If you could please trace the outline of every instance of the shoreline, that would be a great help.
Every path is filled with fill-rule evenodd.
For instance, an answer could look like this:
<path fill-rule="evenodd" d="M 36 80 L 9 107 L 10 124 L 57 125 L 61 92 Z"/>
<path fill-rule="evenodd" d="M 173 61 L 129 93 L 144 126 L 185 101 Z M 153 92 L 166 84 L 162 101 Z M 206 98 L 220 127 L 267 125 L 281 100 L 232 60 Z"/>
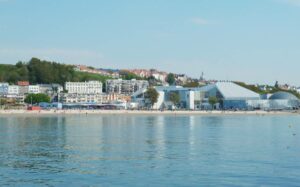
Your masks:
<path fill-rule="evenodd" d="M 39 111 L 19 110 L 0 110 L 0 116 L 17 115 L 29 115 L 27 116 L 36 115 L 91 115 L 97 115 L 95 114 L 102 115 L 300 115 L 300 111 L 179 111 L 181 110 L 175 111 L 159 111 L 153 110 L 155 111 L 137 110 L 43 110 Z"/>

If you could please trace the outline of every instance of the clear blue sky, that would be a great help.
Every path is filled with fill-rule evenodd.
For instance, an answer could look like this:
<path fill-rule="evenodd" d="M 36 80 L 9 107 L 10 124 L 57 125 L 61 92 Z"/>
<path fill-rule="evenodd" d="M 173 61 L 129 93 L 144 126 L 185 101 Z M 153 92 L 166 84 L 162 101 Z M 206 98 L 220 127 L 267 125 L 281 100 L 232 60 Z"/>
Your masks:
<path fill-rule="evenodd" d="M 27 61 L 32 57 L 72 64 L 85 64 L 97 67 L 126 68 L 154 68 L 179 73 L 184 73 L 198 78 L 203 70 L 207 78 L 238 80 L 254 83 L 274 83 L 276 79 L 282 83 L 290 83 L 300 86 L 300 0 L 140 0 L 0 0 L 0 63 L 15 64 L 18 60 Z"/>

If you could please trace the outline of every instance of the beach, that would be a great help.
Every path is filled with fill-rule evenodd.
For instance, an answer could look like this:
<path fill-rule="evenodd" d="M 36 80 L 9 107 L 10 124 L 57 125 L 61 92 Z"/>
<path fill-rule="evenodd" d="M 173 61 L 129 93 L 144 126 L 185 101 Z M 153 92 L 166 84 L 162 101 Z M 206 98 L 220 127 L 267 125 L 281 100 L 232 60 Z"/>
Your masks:
<path fill-rule="evenodd" d="M 221 111 L 217 110 L 211 111 L 197 111 L 179 110 L 173 111 L 165 110 L 167 111 L 149 110 L 33 110 L 35 111 L 27 110 L 0 110 L 0 115 L 73 115 L 77 114 L 81 115 L 96 114 L 102 115 L 100 114 L 110 115 L 108 114 L 115 115 L 286 115 L 291 114 L 300 115 L 300 111 Z"/>

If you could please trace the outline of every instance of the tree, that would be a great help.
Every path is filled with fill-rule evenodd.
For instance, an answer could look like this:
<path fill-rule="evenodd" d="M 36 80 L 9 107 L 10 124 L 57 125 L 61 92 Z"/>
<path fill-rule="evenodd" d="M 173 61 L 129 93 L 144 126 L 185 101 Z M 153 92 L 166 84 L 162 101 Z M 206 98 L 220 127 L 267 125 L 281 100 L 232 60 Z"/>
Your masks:
<path fill-rule="evenodd" d="M 57 83 L 62 85 L 69 81 L 79 81 L 79 82 L 92 80 L 96 80 L 100 81 L 105 82 L 106 79 L 110 79 L 113 77 L 109 76 L 84 72 L 75 71 L 73 65 L 59 64 L 59 63 L 41 60 L 37 58 L 33 58 L 28 62 L 19 62 L 15 65 L 0 64 L 0 82 L 7 82 L 15 84 L 18 81 L 28 81 L 32 84 L 44 84 Z M 130 74 L 127 78 L 133 78 Z"/>
<path fill-rule="evenodd" d="M 28 104 L 36 104 L 42 102 L 50 102 L 50 97 L 45 94 L 28 94 L 25 99 L 24 102 Z"/>
<path fill-rule="evenodd" d="M 213 96 L 212 96 L 210 97 L 209 98 L 209 102 L 211 105 L 213 109 L 215 107 L 213 106 L 219 102 L 219 101 L 217 97 Z"/>
<path fill-rule="evenodd" d="M 152 108 L 153 106 L 158 100 L 159 94 L 156 90 L 155 88 L 151 87 L 150 88 L 149 87 L 145 93 L 145 98 L 149 100 L 151 105 Z"/>
<path fill-rule="evenodd" d="M 1 98 L 0 99 L 0 106 L 3 105 L 5 105 L 7 102 L 5 99 Z"/>
<path fill-rule="evenodd" d="M 135 74 L 125 70 L 121 70 L 119 73 L 122 78 L 126 80 L 130 80 L 134 79 L 138 80 L 142 80 L 145 79 Z"/>
<path fill-rule="evenodd" d="M 171 92 L 169 96 L 169 99 L 175 106 L 179 104 L 180 100 L 180 98 L 179 94 L 175 92 Z"/>
<path fill-rule="evenodd" d="M 166 82 L 170 84 L 168 85 L 174 85 L 175 83 L 175 75 L 173 73 L 169 73 L 166 78 Z"/>

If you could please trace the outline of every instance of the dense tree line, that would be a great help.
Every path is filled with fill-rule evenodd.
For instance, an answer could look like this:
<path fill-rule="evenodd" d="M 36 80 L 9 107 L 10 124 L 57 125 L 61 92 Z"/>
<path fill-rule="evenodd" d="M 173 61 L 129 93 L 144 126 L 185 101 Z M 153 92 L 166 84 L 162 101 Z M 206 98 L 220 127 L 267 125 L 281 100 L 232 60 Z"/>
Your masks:
<path fill-rule="evenodd" d="M 62 85 L 68 81 L 79 81 L 98 80 L 103 82 L 110 77 L 90 73 L 80 72 L 75 71 L 73 66 L 71 65 L 60 64 L 55 62 L 44 61 L 37 58 L 33 58 L 28 62 L 19 62 L 15 65 L 0 65 L 0 82 L 8 82 L 14 85 L 18 81 L 28 81 L 32 84 L 58 83 Z"/>
<path fill-rule="evenodd" d="M 50 97 L 48 95 L 44 94 L 30 94 L 28 95 L 27 95 L 24 101 L 25 103 L 30 104 L 37 104 L 41 102 L 50 102 Z"/>

